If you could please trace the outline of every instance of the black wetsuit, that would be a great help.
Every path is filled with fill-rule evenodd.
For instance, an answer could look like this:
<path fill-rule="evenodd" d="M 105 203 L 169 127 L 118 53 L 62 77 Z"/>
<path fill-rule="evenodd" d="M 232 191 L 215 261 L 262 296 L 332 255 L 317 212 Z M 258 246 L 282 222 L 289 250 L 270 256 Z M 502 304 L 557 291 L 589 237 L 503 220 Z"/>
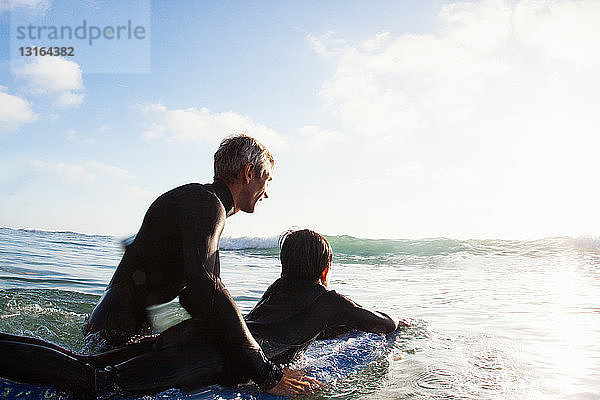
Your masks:
<path fill-rule="evenodd" d="M 0 376 L 19 381 L 31 383 L 51 384 L 79 395 L 91 397 L 114 384 L 130 394 L 154 393 L 173 387 L 191 389 L 215 383 L 238 383 L 251 378 L 248 369 L 249 365 L 227 346 L 227 339 L 216 337 L 206 330 L 206 325 L 195 319 L 189 319 L 167 330 L 157 337 L 98 355 L 83 356 L 72 353 L 40 340 L 4 334 L 0 334 L 0 354 L 7 355 L 0 362 Z M 248 326 L 270 359 L 279 363 L 288 363 L 323 332 L 353 329 L 378 333 L 387 333 L 396 329 L 396 323 L 385 314 L 371 312 L 359 306 L 347 298 L 312 282 L 280 278 L 269 287 L 258 304 L 246 317 Z M 104 366 L 111 366 L 107 372 Z"/>
<path fill-rule="evenodd" d="M 299 352 L 306 348 L 315 338 L 324 338 L 324 335 L 339 334 L 346 330 L 354 329 L 366 332 L 381 333 L 388 333 L 395 330 L 396 324 L 390 317 L 383 313 L 370 311 L 361 307 L 348 298 L 334 291 L 328 290 L 318 283 L 297 279 L 279 278 L 265 292 L 256 307 L 245 317 L 248 327 L 271 361 L 282 364 L 287 363 Z"/>
<path fill-rule="evenodd" d="M 179 296 L 179 301 L 192 317 L 202 321 L 208 334 L 222 338 L 226 347 L 236 354 L 240 360 L 244 360 L 250 377 L 258 384 L 268 388 L 273 386 L 283 377 L 280 368 L 268 361 L 248 330 L 231 296 L 221 281 L 218 245 L 226 218 L 234 213 L 234 202 L 228 187 L 217 179 L 213 184 L 188 184 L 174 189 L 160 196 L 149 208 L 134 242 L 127 247 L 120 263 L 102 298 L 93 311 L 84 328 L 86 340 L 99 335 L 113 347 L 124 345 L 132 336 L 150 334 L 150 322 L 146 307 L 168 302 Z"/>

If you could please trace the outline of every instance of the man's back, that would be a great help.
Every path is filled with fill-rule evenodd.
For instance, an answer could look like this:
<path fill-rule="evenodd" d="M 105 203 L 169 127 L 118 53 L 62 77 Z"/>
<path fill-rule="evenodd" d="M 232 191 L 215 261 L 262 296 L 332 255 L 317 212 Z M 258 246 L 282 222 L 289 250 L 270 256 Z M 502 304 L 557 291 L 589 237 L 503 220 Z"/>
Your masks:
<path fill-rule="evenodd" d="M 149 208 L 139 231 L 133 243 L 127 247 L 122 259 L 103 297 L 92 313 L 84 329 L 85 334 L 103 331 L 105 337 L 117 345 L 129 336 L 148 333 L 149 323 L 146 308 L 151 305 L 164 303 L 172 300 L 179 295 L 183 298 L 182 304 L 193 315 L 198 308 L 186 293 L 187 288 L 193 280 L 218 277 L 220 273 L 218 250 L 218 242 L 227 215 L 233 208 L 233 201 L 226 185 L 218 181 L 212 184 L 188 184 L 174 189 L 160 196 Z M 195 253 L 194 260 L 189 259 L 189 253 Z"/>

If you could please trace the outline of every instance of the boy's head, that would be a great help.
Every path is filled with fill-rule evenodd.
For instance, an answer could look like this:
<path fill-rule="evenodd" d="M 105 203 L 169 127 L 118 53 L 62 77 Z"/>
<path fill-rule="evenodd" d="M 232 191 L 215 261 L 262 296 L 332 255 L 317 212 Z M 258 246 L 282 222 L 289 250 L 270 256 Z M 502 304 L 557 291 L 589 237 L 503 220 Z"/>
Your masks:
<path fill-rule="evenodd" d="M 280 258 L 282 265 L 282 272 L 281 276 L 291 278 L 315 281 L 326 281 L 328 271 L 331 263 L 333 252 L 330 245 L 324 237 L 317 233 L 307 229 L 295 231 L 288 231 L 281 235 L 279 242 L 281 247 Z"/>

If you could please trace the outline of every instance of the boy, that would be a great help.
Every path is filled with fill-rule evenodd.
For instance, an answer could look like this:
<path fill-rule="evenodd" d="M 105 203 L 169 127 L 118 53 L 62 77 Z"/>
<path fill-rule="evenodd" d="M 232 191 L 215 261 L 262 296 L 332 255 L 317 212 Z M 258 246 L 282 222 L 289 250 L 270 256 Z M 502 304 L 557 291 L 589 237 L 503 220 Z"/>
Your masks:
<path fill-rule="evenodd" d="M 316 232 L 307 229 L 296 231 L 289 231 L 281 237 L 281 251 L 282 275 L 267 290 L 257 305 L 245 318 L 250 330 L 270 359 L 277 363 L 288 363 L 298 353 L 309 345 L 314 339 L 325 333 L 334 331 L 338 334 L 350 329 L 376 333 L 388 333 L 397 329 L 397 324 L 386 314 L 369 311 L 361 307 L 348 298 L 333 291 L 327 290 L 333 252 L 327 240 Z"/>

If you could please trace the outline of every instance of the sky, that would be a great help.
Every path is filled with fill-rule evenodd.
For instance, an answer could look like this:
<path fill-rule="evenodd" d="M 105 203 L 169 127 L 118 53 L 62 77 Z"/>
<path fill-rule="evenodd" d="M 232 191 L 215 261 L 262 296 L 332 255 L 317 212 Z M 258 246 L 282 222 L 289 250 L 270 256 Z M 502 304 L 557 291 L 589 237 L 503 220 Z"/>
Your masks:
<path fill-rule="evenodd" d="M 535 1 L 513 0 L 449 1 L 429 0 L 385 1 L 117 1 L 0 0 L 0 226 L 126 236 L 137 232 L 146 209 L 159 194 L 184 183 L 212 181 L 212 157 L 223 137 L 242 132 L 259 138 L 275 155 L 276 165 L 269 195 L 252 214 L 239 213 L 229 218 L 223 236 L 273 236 L 293 227 L 307 227 L 328 235 L 344 234 L 364 238 L 424 238 L 429 237 L 530 239 L 554 236 L 600 236 L 600 186 L 598 182 L 600 138 L 600 1 L 592 0 Z M 80 26 L 83 22 L 105 29 L 131 23 L 143 30 L 142 38 L 100 38 L 90 44 L 91 30 L 83 40 L 54 39 L 51 45 L 73 46 L 74 56 L 20 56 L 19 48 L 45 45 L 35 37 L 20 38 L 19 26 Z"/>

